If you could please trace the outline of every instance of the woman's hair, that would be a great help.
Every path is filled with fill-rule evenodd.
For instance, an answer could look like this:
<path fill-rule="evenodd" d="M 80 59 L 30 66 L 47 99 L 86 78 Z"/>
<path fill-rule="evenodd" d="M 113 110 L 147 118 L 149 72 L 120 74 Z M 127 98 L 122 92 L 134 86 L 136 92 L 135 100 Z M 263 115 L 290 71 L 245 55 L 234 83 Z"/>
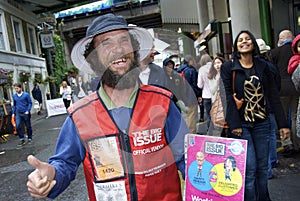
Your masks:
<path fill-rule="evenodd" d="M 66 81 L 63 81 L 61 85 L 63 88 L 65 83 L 66 87 L 69 85 L 68 84 Z"/>
<path fill-rule="evenodd" d="M 225 159 L 224 164 L 224 170 L 226 167 L 226 161 L 229 160 L 230 160 L 232 164 L 232 168 L 234 172 L 236 169 L 236 161 L 234 157 L 233 156 L 229 156 Z"/>
<path fill-rule="evenodd" d="M 243 30 L 239 32 L 235 39 L 233 46 L 233 54 L 234 58 L 239 59 L 241 58 L 239 51 L 238 53 L 237 45 L 239 36 L 243 33 L 245 33 L 249 35 L 254 47 L 252 53 L 253 55 L 251 56 L 256 57 L 260 55 L 258 54 L 260 54 L 258 45 L 254 36 L 250 31 L 246 30 Z"/>
<path fill-rule="evenodd" d="M 214 64 L 217 59 L 219 59 L 223 64 L 224 62 L 225 61 L 223 57 L 217 56 L 213 59 L 210 69 L 209 70 L 208 76 L 208 80 L 209 78 L 210 80 L 216 77 L 217 73 L 218 73 L 216 69 L 214 68 Z"/>
<path fill-rule="evenodd" d="M 211 56 L 207 54 L 203 54 L 205 55 L 201 56 L 200 63 L 200 67 L 206 65 L 207 63 L 212 61 Z"/>

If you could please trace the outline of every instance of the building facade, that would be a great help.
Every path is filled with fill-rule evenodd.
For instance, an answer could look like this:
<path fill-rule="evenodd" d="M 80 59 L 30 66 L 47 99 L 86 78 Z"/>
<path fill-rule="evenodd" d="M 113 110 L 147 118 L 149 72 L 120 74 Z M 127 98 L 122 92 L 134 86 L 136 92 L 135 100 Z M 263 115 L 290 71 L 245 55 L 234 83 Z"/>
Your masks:
<path fill-rule="evenodd" d="M 45 59 L 41 57 L 41 51 L 36 28 L 39 22 L 34 14 L 23 9 L 22 6 L 14 1 L 4 0 L 0 2 L 0 68 L 5 75 L 10 77 L 10 83 L 0 87 L 0 101 L 12 102 L 12 95 L 14 92 L 12 84 L 18 82 L 22 83 L 24 91 L 31 92 L 36 78 L 43 80 L 47 77 L 46 63 Z M 42 84 L 41 87 L 44 97 L 47 86 Z"/>
<path fill-rule="evenodd" d="M 142 4 L 135 4 L 130 1 L 122 1 L 122 4 L 106 9 L 70 16 L 58 17 L 57 22 L 63 22 L 61 29 L 64 36 L 67 48 L 66 53 L 68 55 L 74 43 L 84 36 L 87 26 L 92 19 L 107 12 L 112 12 L 119 15 L 123 15 L 130 23 L 147 28 L 159 28 L 179 33 L 190 38 L 188 42 L 184 40 L 184 45 L 183 52 L 178 51 L 182 54 L 192 54 L 199 55 L 199 50 L 206 49 L 212 55 L 222 52 L 228 59 L 232 52 L 231 46 L 235 37 L 240 30 L 249 30 L 254 34 L 256 38 L 263 38 L 272 49 L 277 42 L 279 32 L 283 29 L 290 29 L 295 35 L 300 31 L 298 16 L 300 12 L 300 0 L 238 0 L 191 0 L 187 1 L 177 0 L 150 0 L 148 1 L 143 1 Z M 162 40 L 171 44 L 170 47 L 174 47 L 173 43 L 178 43 L 177 39 L 170 41 L 171 37 L 162 31 L 155 35 Z M 178 49 L 180 45 L 175 44 Z"/>

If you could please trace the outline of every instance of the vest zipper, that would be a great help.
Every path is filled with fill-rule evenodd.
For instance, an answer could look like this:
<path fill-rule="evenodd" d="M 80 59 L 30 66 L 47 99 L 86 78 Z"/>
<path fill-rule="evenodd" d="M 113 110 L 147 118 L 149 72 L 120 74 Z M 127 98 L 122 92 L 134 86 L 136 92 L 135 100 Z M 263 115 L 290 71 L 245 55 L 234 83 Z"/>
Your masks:
<path fill-rule="evenodd" d="M 121 135 L 123 140 L 124 150 L 127 169 L 127 172 L 129 184 L 130 193 L 131 201 L 137 201 L 138 199 L 137 193 L 135 176 L 134 167 L 133 161 L 131 148 L 130 143 L 130 139 L 126 130 L 123 130 Z"/>

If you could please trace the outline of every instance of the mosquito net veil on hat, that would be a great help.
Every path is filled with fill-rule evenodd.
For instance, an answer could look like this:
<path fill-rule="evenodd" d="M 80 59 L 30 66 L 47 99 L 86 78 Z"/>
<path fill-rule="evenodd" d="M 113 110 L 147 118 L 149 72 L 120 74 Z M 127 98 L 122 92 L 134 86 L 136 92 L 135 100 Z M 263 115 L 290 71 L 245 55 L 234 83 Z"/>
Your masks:
<path fill-rule="evenodd" d="M 94 19 L 91 24 L 87 29 L 86 36 L 77 42 L 73 48 L 71 54 L 71 58 L 73 63 L 78 69 L 82 71 L 91 74 L 95 74 L 90 66 L 90 64 L 85 60 L 84 53 L 88 44 L 91 42 L 94 36 L 115 30 L 126 29 L 132 34 L 139 43 L 139 49 L 134 51 L 138 51 L 140 55 L 140 60 L 143 60 L 149 53 L 153 45 L 153 39 L 150 33 L 146 29 L 134 26 L 128 26 L 127 22 L 122 16 L 118 16 L 111 14 L 105 14 Z"/>

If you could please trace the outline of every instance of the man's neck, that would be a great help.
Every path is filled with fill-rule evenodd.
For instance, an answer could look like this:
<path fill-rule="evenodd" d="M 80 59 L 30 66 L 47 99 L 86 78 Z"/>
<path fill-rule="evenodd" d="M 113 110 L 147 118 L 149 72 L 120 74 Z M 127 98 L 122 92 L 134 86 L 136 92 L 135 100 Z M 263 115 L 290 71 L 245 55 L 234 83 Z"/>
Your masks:
<path fill-rule="evenodd" d="M 144 71 L 148 68 L 149 64 L 141 63 L 140 66 L 140 71 L 143 72 Z"/>
<path fill-rule="evenodd" d="M 125 105 L 132 93 L 135 87 L 134 86 L 130 88 L 126 89 L 119 90 L 108 86 L 104 84 L 103 87 L 108 96 L 111 100 L 116 106 L 116 107 L 120 107 Z"/>

